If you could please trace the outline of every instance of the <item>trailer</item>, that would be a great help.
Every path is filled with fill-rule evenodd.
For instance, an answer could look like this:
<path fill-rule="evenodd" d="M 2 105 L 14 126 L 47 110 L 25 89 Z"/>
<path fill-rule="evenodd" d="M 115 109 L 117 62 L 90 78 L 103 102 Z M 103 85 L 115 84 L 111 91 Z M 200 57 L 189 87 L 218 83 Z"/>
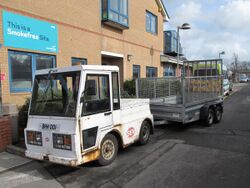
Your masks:
<path fill-rule="evenodd" d="M 119 147 L 124 148 L 138 141 L 142 145 L 146 144 L 149 140 L 150 136 L 153 132 L 153 117 L 150 111 L 149 99 L 120 99 L 119 72 L 119 68 L 115 66 L 104 66 L 84 65 L 78 66 L 40 70 L 36 72 L 32 93 L 32 97 L 29 109 L 27 127 L 25 131 L 26 156 L 33 159 L 49 161 L 55 163 L 71 166 L 75 166 L 95 160 L 101 165 L 107 165 L 113 162 L 117 154 Z"/>
<path fill-rule="evenodd" d="M 184 124 L 200 120 L 207 126 L 210 126 L 214 123 L 220 122 L 222 118 L 223 108 L 223 73 L 222 69 L 223 65 L 221 59 L 212 59 L 208 60 L 185 61 L 183 65 L 183 75 L 179 77 L 145 78 L 139 79 L 136 80 L 136 94 L 137 98 L 150 98 L 150 108 L 155 120 L 161 120 L 161 122 L 167 121 L 168 122 L 179 122 Z"/>

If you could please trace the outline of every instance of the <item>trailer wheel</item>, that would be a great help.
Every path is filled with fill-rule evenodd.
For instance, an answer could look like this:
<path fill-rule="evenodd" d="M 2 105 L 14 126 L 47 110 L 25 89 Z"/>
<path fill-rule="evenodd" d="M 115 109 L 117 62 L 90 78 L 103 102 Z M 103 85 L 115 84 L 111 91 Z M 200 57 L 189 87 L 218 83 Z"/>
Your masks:
<path fill-rule="evenodd" d="M 100 152 L 100 156 L 98 160 L 98 163 L 103 166 L 111 164 L 113 162 L 117 155 L 118 149 L 118 143 L 116 137 L 112 134 L 107 134 L 103 139 L 101 145 Z"/>
<path fill-rule="evenodd" d="M 211 108 L 209 108 L 207 114 L 207 115 L 204 120 L 204 125 L 207 126 L 212 126 L 213 122 L 214 122 L 215 114 L 213 109 Z"/>
<path fill-rule="evenodd" d="M 215 110 L 214 121 L 215 123 L 219 123 L 220 122 L 222 118 L 222 112 L 223 114 L 222 109 L 222 107 L 221 106 L 217 106 Z"/>
<path fill-rule="evenodd" d="M 142 125 L 141 126 L 139 138 L 139 141 L 138 141 L 140 145 L 144 145 L 147 144 L 150 138 L 150 123 L 147 121 L 143 121 Z"/>

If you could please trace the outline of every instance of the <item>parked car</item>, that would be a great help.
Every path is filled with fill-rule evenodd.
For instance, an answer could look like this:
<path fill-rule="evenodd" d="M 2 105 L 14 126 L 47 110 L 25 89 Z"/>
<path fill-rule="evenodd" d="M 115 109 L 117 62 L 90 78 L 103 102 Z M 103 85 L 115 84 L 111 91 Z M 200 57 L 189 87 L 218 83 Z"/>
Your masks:
<path fill-rule="evenodd" d="M 230 87 L 230 83 L 228 79 L 224 79 L 223 82 L 223 90 L 224 96 L 229 95 Z"/>
<path fill-rule="evenodd" d="M 241 83 L 245 83 L 248 82 L 249 78 L 248 80 L 248 77 L 245 76 L 241 76 L 239 80 Z"/>
<path fill-rule="evenodd" d="M 248 77 L 248 82 L 250 82 L 250 77 Z"/>

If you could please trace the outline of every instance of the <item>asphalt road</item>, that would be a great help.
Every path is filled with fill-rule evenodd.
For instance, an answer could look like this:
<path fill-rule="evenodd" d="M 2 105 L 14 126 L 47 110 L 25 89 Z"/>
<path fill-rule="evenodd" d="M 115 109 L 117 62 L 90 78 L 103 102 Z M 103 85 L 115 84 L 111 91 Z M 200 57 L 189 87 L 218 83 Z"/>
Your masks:
<path fill-rule="evenodd" d="M 101 187 L 105 188 L 128 187 L 146 188 L 150 187 L 186 187 L 194 188 L 197 187 L 210 187 L 214 188 L 229 187 L 250 187 L 250 84 L 227 98 L 224 103 L 224 112 L 222 122 L 211 127 L 203 127 L 198 123 L 186 125 L 176 125 L 176 124 L 160 126 L 156 128 L 155 133 L 148 144 L 143 146 L 134 145 L 120 151 L 117 158 L 111 165 L 104 167 L 100 167 L 94 162 L 75 168 L 71 168 L 63 166 L 35 161 L 21 167 L 5 173 L 0 174 L 0 187 L 62 187 Z"/>

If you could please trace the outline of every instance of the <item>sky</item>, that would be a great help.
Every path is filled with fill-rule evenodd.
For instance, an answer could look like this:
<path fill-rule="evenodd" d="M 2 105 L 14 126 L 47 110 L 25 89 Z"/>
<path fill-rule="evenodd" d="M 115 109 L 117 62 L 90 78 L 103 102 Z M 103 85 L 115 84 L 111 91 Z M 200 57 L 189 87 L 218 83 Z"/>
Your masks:
<path fill-rule="evenodd" d="M 181 26 L 185 21 L 191 25 L 191 30 L 180 30 L 180 38 L 184 52 L 184 53 L 188 59 L 218 58 L 221 51 L 225 51 L 225 55 L 221 56 L 224 60 L 224 62 L 229 63 L 233 62 L 234 54 L 237 54 L 239 61 L 250 61 L 250 0 L 163 0 L 164 4 L 170 17 L 169 23 L 164 24 L 164 30 L 176 30 L 177 26 Z"/>

